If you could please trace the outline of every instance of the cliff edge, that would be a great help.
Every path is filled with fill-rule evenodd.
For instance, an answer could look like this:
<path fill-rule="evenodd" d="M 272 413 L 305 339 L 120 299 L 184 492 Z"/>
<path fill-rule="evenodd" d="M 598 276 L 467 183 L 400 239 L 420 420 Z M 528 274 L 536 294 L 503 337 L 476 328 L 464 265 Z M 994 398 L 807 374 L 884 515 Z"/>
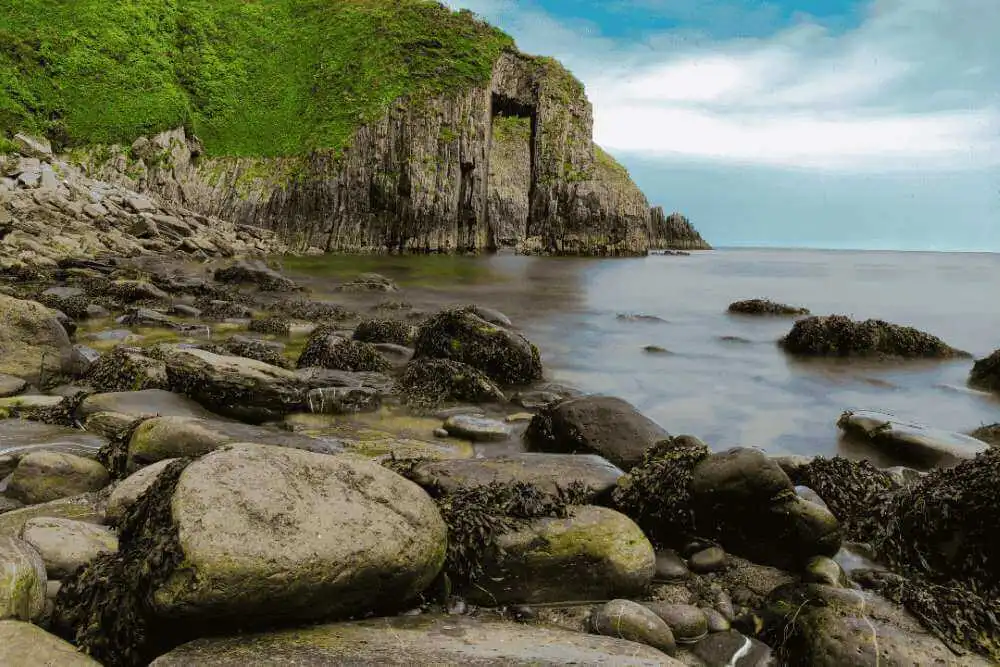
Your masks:
<path fill-rule="evenodd" d="M 500 250 L 552 254 L 635 255 L 656 247 L 707 248 L 693 230 L 666 224 L 618 163 L 592 143 L 592 110 L 582 85 L 555 60 L 519 54 L 510 38 L 467 12 L 420 0 L 281 1 L 258 3 L 235 0 L 147 0 L 130 3 L 88 0 L 73 4 L 28 0 L 0 19 L 0 146 L 18 130 L 43 134 L 92 176 L 135 191 L 156 193 L 202 214 L 277 231 L 294 247 L 351 252 L 470 252 Z"/>

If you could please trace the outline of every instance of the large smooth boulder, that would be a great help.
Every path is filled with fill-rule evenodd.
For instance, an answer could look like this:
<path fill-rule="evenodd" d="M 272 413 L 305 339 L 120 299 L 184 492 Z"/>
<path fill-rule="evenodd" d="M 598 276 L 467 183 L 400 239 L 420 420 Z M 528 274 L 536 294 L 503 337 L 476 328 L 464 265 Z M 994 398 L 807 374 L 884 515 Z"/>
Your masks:
<path fill-rule="evenodd" d="M 490 323 L 478 315 L 473 308 L 461 308 L 442 311 L 426 320 L 420 327 L 415 343 L 414 359 L 427 358 L 450 359 L 467 364 L 481 371 L 498 383 L 511 385 L 528 384 L 542 378 L 542 366 L 537 348 L 521 335 L 504 327 Z"/>
<path fill-rule="evenodd" d="M 108 471 L 97 461 L 61 452 L 47 452 L 43 451 L 29 454 L 21 458 L 11 478 L 7 491 L 8 495 L 29 505 L 42 503 L 102 489 L 111 481 Z"/>
<path fill-rule="evenodd" d="M 41 557 L 32 546 L 19 539 L 0 535 L 0 619 L 17 619 L 27 621 L 37 620 L 43 614 L 47 580 L 45 566 Z"/>
<path fill-rule="evenodd" d="M 987 444 L 971 436 L 932 428 L 919 424 L 898 419 L 890 415 L 871 411 L 849 411 L 843 413 L 836 424 L 846 434 L 873 446 L 887 454 L 923 468 L 940 467 L 954 465 L 963 460 L 971 459 L 990 448 Z"/>
<path fill-rule="evenodd" d="M 546 406 L 533 418 L 525 434 L 526 441 L 534 449 L 553 452 L 584 453 L 597 453 L 626 471 L 641 462 L 644 454 L 653 444 L 670 437 L 666 431 L 627 402 L 619 398 L 602 396 L 582 396 Z"/>
<path fill-rule="evenodd" d="M 132 433 L 128 447 L 127 471 L 133 472 L 144 466 L 169 458 L 199 457 L 226 444 L 242 442 L 251 442 L 286 447 L 327 454 L 337 453 L 343 449 L 339 442 L 330 438 L 321 439 L 274 428 L 232 422 L 184 417 L 158 417 L 143 422 Z"/>
<path fill-rule="evenodd" d="M 108 442 L 106 438 L 86 431 L 21 419 L 2 419 L 0 423 L 0 456 L 12 455 L 18 458 L 29 453 L 39 451 L 52 451 L 69 453 L 93 459 L 99 450 Z"/>
<path fill-rule="evenodd" d="M 71 575 L 78 568 L 89 563 L 103 553 L 114 553 L 118 548 L 118 539 L 112 529 L 90 523 L 51 517 L 42 517 L 28 520 L 23 529 L 21 537 L 24 541 L 33 546 L 42 558 L 49 578 L 58 579 Z"/>
<path fill-rule="evenodd" d="M 583 634 L 567 630 L 503 621 L 451 616 L 402 616 L 312 627 L 282 632 L 195 641 L 180 647 L 154 661 L 150 667 L 188 667 L 194 665 L 212 665 L 216 667 L 239 667 L 268 664 L 307 665 L 501 665 L 553 667 L 569 664 L 594 665 L 681 667 L 682 663 L 651 647 L 622 639 Z"/>
<path fill-rule="evenodd" d="M 939 338 L 911 327 L 898 325 L 879 320 L 854 321 L 845 316 L 834 315 L 819 317 L 809 317 L 797 321 L 789 333 L 779 343 L 788 353 L 805 356 L 866 357 L 881 357 L 915 359 L 969 357 L 968 353 L 952 348 Z"/>
<path fill-rule="evenodd" d="M 65 328 L 58 320 L 54 311 L 34 301 L 26 301 L 0 294 L 0 373 L 8 374 L 27 379 L 33 382 L 46 380 L 70 371 L 72 364 L 72 346 Z"/>
<path fill-rule="evenodd" d="M 353 616 L 403 605 L 423 591 L 443 567 L 448 531 L 432 499 L 417 485 L 376 464 L 349 454 L 328 455 L 266 445 L 236 444 L 221 448 L 191 463 L 179 461 L 167 466 L 134 509 L 117 557 L 105 557 L 65 582 L 55 613 L 60 625 L 100 661 L 125 649 L 144 653 L 168 636 L 181 639 L 212 631 Z M 151 586 L 150 597 L 139 596 L 136 608 L 104 610 L 101 601 L 121 599 L 120 582 L 127 573 L 136 573 L 132 583 L 138 591 Z M 94 627 L 108 630 L 95 636 Z"/>
<path fill-rule="evenodd" d="M 557 494 L 567 491 L 574 485 L 582 485 L 591 489 L 588 499 L 592 502 L 609 494 L 624 472 L 603 458 L 595 455 L 580 455 L 525 453 L 495 458 L 442 460 L 424 462 L 415 466 L 411 478 L 422 486 L 439 489 L 447 493 L 489 485 L 495 482 L 506 484 L 521 482 L 529 483 L 548 493 Z"/>
<path fill-rule="evenodd" d="M 641 529 L 627 517 L 613 510 L 595 506 L 573 507 L 566 518 L 542 518 L 532 520 L 526 525 L 498 536 L 497 549 L 486 555 L 484 561 L 485 575 L 466 593 L 472 601 L 486 605 L 559 602 L 616 598 L 641 594 L 651 584 L 655 570 L 655 552 Z"/>
<path fill-rule="evenodd" d="M 139 391 L 115 392 L 96 394 L 87 397 L 79 406 L 78 413 L 83 420 L 99 413 L 109 413 L 127 416 L 132 419 L 166 416 L 198 417 L 209 418 L 218 416 L 191 399 L 182 395 L 162 389 L 148 389 Z"/>
<path fill-rule="evenodd" d="M 73 645 L 47 632 L 34 624 L 12 620 L 0 621 L 0 664 L 21 667 L 102 667 L 97 662 L 77 651 Z"/>
<path fill-rule="evenodd" d="M 975 362 L 971 371 L 968 382 L 970 386 L 994 392 L 1000 392 L 1000 348 L 988 356 Z"/>

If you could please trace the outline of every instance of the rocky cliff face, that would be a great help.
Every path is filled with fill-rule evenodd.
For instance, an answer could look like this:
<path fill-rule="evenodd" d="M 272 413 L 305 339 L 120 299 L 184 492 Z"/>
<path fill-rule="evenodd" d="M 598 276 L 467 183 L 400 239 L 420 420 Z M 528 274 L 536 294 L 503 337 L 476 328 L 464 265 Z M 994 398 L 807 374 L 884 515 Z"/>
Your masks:
<path fill-rule="evenodd" d="M 87 165 L 94 176 L 131 188 L 165 195 L 203 214 L 277 231 L 295 247 L 350 252 L 475 252 L 509 248 L 528 253 L 619 255 L 643 254 L 651 247 L 694 247 L 691 227 L 664 224 L 624 170 L 592 143 L 592 110 L 581 84 L 554 60 L 507 52 L 497 60 L 490 85 L 444 96 L 399 101 L 378 121 L 360 128 L 345 153 L 317 152 L 303 158 L 210 158 L 203 156 L 198 141 L 180 129 L 137 140 L 130 148 L 114 147 L 77 152 L 76 159 Z"/>
<path fill-rule="evenodd" d="M 701 236 L 686 217 L 676 212 L 666 216 L 662 208 L 658 206 L 651 209 L 650 214 L 650 249 L 705 250 L 712 248 Z"/>

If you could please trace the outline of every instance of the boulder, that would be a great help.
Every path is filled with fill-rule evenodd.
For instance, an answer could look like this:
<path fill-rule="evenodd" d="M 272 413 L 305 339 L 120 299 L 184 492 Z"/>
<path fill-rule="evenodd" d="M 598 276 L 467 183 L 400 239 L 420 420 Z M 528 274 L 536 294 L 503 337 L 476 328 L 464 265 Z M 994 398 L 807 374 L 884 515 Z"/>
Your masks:
<path fill-rule="evenodd" d="M 118 525 L 143 494 L 150 488 L 169 464 L 178 459 L 169 458 L 158 461 L 138 470 L 117 484 L 109 496 L 106 511 L 106 516 L 108 523 Z"/>
<path fill-rule="evenodd" d="M 443 427 L 451 436 L 477 442 L 485 442 L 502 441 L 511 437 L 513 431 L 506 423 L 493 419 L 468 415 L 454 415 L 445 420 Z"/>
<path fill-rule="evenodd" d="M 40 618 L 44 610 L 47 579 L 45 565 L 41 557 L 32 546 L 19 539 L 0 535 L 0 619 L 17 619 L 25 621 L 32 621 Z"/>
<path fill-rule="evenodd" d="M 191 463 L 175 462 L 162 472 L 134 510 L 117 558 L 106 558 L 66 580 L 55 613 L 61 627 L 67 627 L 78 643 L 101 661 L 128 649 L 141 656 L 166 639 L 234 629 L 350 616 L 403 605 L 423 591 L 437 575 L 444 561 L 448 532 L 433 500 L 417 485 L 369 461 L 345 453 L 334 456 L 266 445 L 236 444 L 216 450 Z M 105 610 L 101 601 L 121 600 L 120 582 L 125 573 L 135 573 L 135 590 L 150 588 L 149 597 L 139 596 L 135 608 Z"/>
<path fill-rule="evenodd" d="M 116 280 L 108 283 L 104 292 L 110 297 L 124 304 L 129 304 L 141 301 L 169 301 L 169 295 L 152 283 L 139 280 Z"/>
<path fill-rule="evenodd" d="M 9 482 L 7 494 L 29 505 L 43 503 L 80 494 L 100 490 L 109 484 L 110 478 L 106 469 L 97 461 L 61 452 L 43 452 L 30 453 L 21 458 Z"/>
<path fill-rule="evenodd" d="M 169 385 L 164 361 L 146 356 L 137 349 L 124 347 L 117 347 L 103 355 L 88 368 L 84 377 L 86 382 L 98 392 L 115 392 L 138 391 L 149 389 L 166 389 Z"/>
<path fill-rule="evenodd" d="M 25 301 L 0 294 L 0 373 L 13 375 L 33 382 L 44 381 L 71 370 L 72 362 L 72 345 L 66 331 L 51 309 L 32 301 Z"/>
<path fill-rule="evenodd" d="M 738 301 L 731 303 L 728 308 L 728 312 L 733 314 L 750 315 L 769 315 L 788 316 L 809 315 L 810 311 L 808 309 L 775 302 L 765 299 L 758 299 L 753 299 Z"/>
<path fill-rule="evenodd" d="M 0 536 L 16 537 L 20 535 L 29 520 L 40 517 L 65 518 L 99 525 L 104 524 L 106 517 L 107 494 L 105 490 L 100 492 L 88 493 L 30 506 L 3 513 L 0 517 Z"/>
<path fill-rule="evenodd" d="M 433 406 L 448 401 L 458 401 L 472 403 L 502 403 L 506 400 L 503 392 L 489 377 L 469 365 L 451 360 L 439 359 L 415 359 L 407 364 L 399 381 L 400 388 L 404 391 L 409 402 L 421 406 Z"/>
<path fill-rule="evenodd" d="M 14 396 L 24 391 L 27 386 L 27 382 L 21 378 L 9 375 L 0 374 L 0 398 Z"/>
<path fill-rule="evenodd" d="M 669 434 L 657 424 L 637 411 L 631 404 L 619 398 L 600 396 L 583 396 L 548 405 L 542 408 L 529 425 L 525 438 L 530 447 L 543 451 L 597 453 L 626 471 L 641 462 L 645 452 L 656 442 L 668 438 Z"/>
<path fill-rule="evenodd" d="M 194 401 L 182 395 L 161 389 L 145 389 L 147 390 L 95 394 L 87 397 L 80 405 L 78 411 L 80 418 L 85 419 L 99 413 L 114 413 L 127 416 L 132 419 L 166 416 L 199 417 L 209 418 L 217 416 Z"/>
<path fill-rule="evenodd" d="M 61 452 L 94 459 L 98 452 L 109 441 L 104 436 L 86 431 L 22 419 L 0 419 L 0 456 L 7 455 L 19 458 L 29 453 L 42 451 Z"/>
<path fill-rule="evenodd" d="M 283 346 L 266 341 L 240 336 L 231 336 L 218 344 L 199 347 L 216 354 L 237 356 L 255 360 L 275 366 L 286 368 L 292 367 L 290 361 L 282 354 Z"/>
<path fill-rule="evenodd" d="M 180 647 L 154 661 L 150 667 L 186 667 L 192 665 L 212 665 L 216 667 L 238 667 L 267 664 L 312 665 L 365 664 L 382 665 L 513 665 L 551 667 L 568 664 L 589 665 L 609 664 L 624 667 L 681 667 L 682 663 L 651 647 L 618 638 L 582 634 L 564 629 L 471 617 L 423 615 L 381 618 L 256 635 L 242 635 L 229 638 L 200 639 Z"/>
<path fill-rule="evenodd" d="M 485 574 L 467 594 L 473 602 L 490 606 L 524 603 L 528 604 L 616 598 L 641 594 L 651 582 L 655 571 L 655 553 L 645 535 L 628 517 L 609 509 L 595 506 L 579 506 L 571 509 L 567 518 L 536 518 L 524 526 L 502 534 L 497 539 L 498 549 L 485 555 Z"/>
<path fill-rule="evenodd" d="M 415 359 L 426 358 L 449 359 L 467 364 L 481 371 L 498 383 L 512 385 L 528 384 L 542 378 L 542 366 L 537 348 L 521 335 L 506 328 L 488 322 L 474 312 L 474 308 L 462 308 L 442 311 L 428 319 L 420 326 L 415 345 Z"/>
<path fill-rule="evenodd" d="M 416 327 L 407 323 L 396 320 L 373 319 L 360 322 L 356 327 L 353 334 L 355 340 L 371 343 L 388 343 L 406 346 L 412 345 L 416 334 Z"/>
<path fill-rule="evenodd" d="M 1000 348 L 988 356 L 975 362 L 971 371 L 968 382 L 970 386 L 989 391 L 1000 392 Z"/>
<path fill-rule="evenodd" d="M 809 317 L 797 321 L 789 333 L 779 343 L 788 353 L 807 356 L 860 357 L 879 357 L 916 359 L 969 357 L 968 353 L 950 347 L 939 338 L 914 328 L 872 319 L 861 322 L 839 315 L 819 317 Z"/>
<path fill-rule="evenodd" d="M 776 664 L 769 646 L 756 639 L 748 637 L 736 631 L 727 629 L 710 635 L 696 644 L 692 650 L 693 654 L 708 666 L 722 665 L 736 667 L 772 667 Z"/>
<path fill-rule="evenodd" d="M 55 423 L 64 423 L 69 420 L 70 407 L 64 396 L 35 394 L 22 394 L 14 397 L 0 398 L 0 418 L 18 418 Z"/>
<path fill-rule="evenodd" d="M 574 455 L 525 453 L 496 458 L 432 461 L 422 463 L 414 467 L 412 479 L 423 486 L 435 488 L 450 492 L 488 485 L 496 481 L 505 484 L 517 482 L 526 482 L 534 485 L 546 492 L 557 494 L 567 491 L 572 485 L 583 485 L 590 488 L 589 500 L 593 502 L 608 495 L 623 472 L 605 459 L 595 455 Z"/>
<path fill-rule="evenodd" d="M 101 665 L 85 655 L 77 651 L 73 645 L 45 631 L 34 624 L 12 620 L 0 621 L 0 664 L 23 667 L 101 667 Z"/>
<path fill-rule="evenodd" d="M 989 449 L 988 445 L 971 436 L 927 427 L 919 424 L 898 419 L 890 415 L 871 411 L 847 411 L 842 414 L 836 425 L 847 435 L 865 442 L 890 455 L 923 468 L 943 467 L 954 465 L 963 460 L 972 459 L 979 453 Z"/>
<path fill-rule="evenodd" d="M 13 138 L 14 143 L 19 153 L 23 156 L 30 158 L 42 159 L 51 158 L 53 154 L 51 143 L 44 137 L 37 137 L 22 133 L 16 133 Z"/>
<path fill-rule="evenodd" d="M 214 273 L 214 279 L 220 282 L 234 284 L 247 283 L 255 284 L 261 291 L 293 291 L 299 289 L 294 281 L 271 268 L 261 260 L 244 260 L 227 267 L 218 269 Z"/>
<path fill-rule="evenodd" d="M 254 332 L 262 334 L 283 337 L 289 336 L 291 332 L 291 324 L 287 318 L 279 316 L 271 316 L 262 318 L 254 318 L 247 326 L 248 331 Z M 189 316 L 197 317 L 201 312 Z"/>
<path fill-rule="evenodd" d="M 39 295 L 38 302 L 50 308 L 58 310 L 75 319 L 85 319 L 89 316 L 88 309 L 90 301 L 83 289 L 75 287 L 63 286 L 55 286 L 47 289 Z"/>
<path fill-rule="evenodd" d="M 412 348 L 390 343 L 374 343 L 375 350 L 387 360 L 393 368 L 400 368 L 404 367 L 412 360 L 414 352 Z"/>
<path fill-rule="evenodd" d="M 372 344 L 343 337 L 334 332 L 333 327 L 318 327 L 310 336 L 297 362 L 297 368 L 316 367 L 347 371 L 388 371 L 392 365 L 378 353 Z"/>
<path fill-rule="evenodd" d="M 639 603 L 618 598 L 600 606 L 594 610 L 590 620 L 591 631 L 597 634 L 632 641 L 654 647 L 668 654 L 673 654 L 676 650 L 676 642 L 670 627 L 656 614 Z"/>
<path fill-rule="evenodd" d="M 61 579 L 72 574 L 78 568 L 89 563 L 102 554 L 116 552 L 118 548 L 118 538 L 110 528 L 89 523 L 60 518 L 44 517 L 27 520 L 23 529 L 21 538 L 37 550 L 45 564 L 48 577 L 52 579 Z"/>

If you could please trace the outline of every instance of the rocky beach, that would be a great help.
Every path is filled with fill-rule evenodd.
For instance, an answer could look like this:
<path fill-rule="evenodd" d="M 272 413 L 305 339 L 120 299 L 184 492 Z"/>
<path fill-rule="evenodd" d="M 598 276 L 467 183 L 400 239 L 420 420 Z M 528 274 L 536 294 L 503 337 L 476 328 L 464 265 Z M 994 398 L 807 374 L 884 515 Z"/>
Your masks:
<path fill-rule="evenodd" d="M 991 538 L 998 531 L 999 424 L 969 424 L 958 431 L 845 405 L 823 421 L 880 456 L 767 450 L 755 442 L 721 442 L 650 416 L 613 390 L 561 381 L 528 313 L 554 312 L 575 294 L 556 280 L 536 292 L 498 284 L 481 263 L 440 263 L 483 253 L 559 264 L 569 256 L 686 262 L 710 247 L 683 215 L 651 205 L 623 168 L 592 141 L 592 110 L 581 85 L 555 61 L 521 54 L 502 32 L 436 3 L 403 2 L 383 16 L 368 0 L 305 16 L 275 15 L 274 53 L 288 55 L 298 39 L 325 58 L 341 27 L 399 46 L 371 59 L 385 70 L 355 72 L 339 112 L 326 118 L 328 88 L 346 83 L 322 68 L 325 88 L 216 50 L 226 39 L 255 39 L 260 24 L 186 10 L 152 16 L 148 42 L 132 46 L 155 64 L 93 83 L 94 107 L 104 113 L 108 90 L 136 95 L 95 122 L 90 97 L 74 94 L 87 45 L 67 36 L 66 62 L 41 59 L 29 35 L 0 56 L 16 94 L 0 106 L 0 518 L 0 665 L 142 666 L 363 664 L 796 666 L 987 665 L 1000 662 L 1000 563 Z M 711 306 L 719 315 L 783 330 L 767 347 L 789 363 L 960 368 L 963 384 L 977 396 L 1000 397 L 1000 349 L 984 354 L 902 322 L 817 311 L 813 303 L 782 303 L 750 294 Z M 620 310 L 613 322 L 633 329 L 668 323 L 660 315 Z M 676 356 L 654 336 L 631 350 L 645 361 Z M 160 44 L 163 34 L 180 55 L 165 79 Z M 713 345 L 748 342 L 714 331 Z M 291 111 L 279 104 L 298 95 L 310 102 Z M 124 62 L 109 45 L 101 68 Z M 186 117 L 166 112 L 183 95 Z M 156 95 L 132 77 L 158 80 Z M 248 106 L 233 90 L 262 96 Z"/>

